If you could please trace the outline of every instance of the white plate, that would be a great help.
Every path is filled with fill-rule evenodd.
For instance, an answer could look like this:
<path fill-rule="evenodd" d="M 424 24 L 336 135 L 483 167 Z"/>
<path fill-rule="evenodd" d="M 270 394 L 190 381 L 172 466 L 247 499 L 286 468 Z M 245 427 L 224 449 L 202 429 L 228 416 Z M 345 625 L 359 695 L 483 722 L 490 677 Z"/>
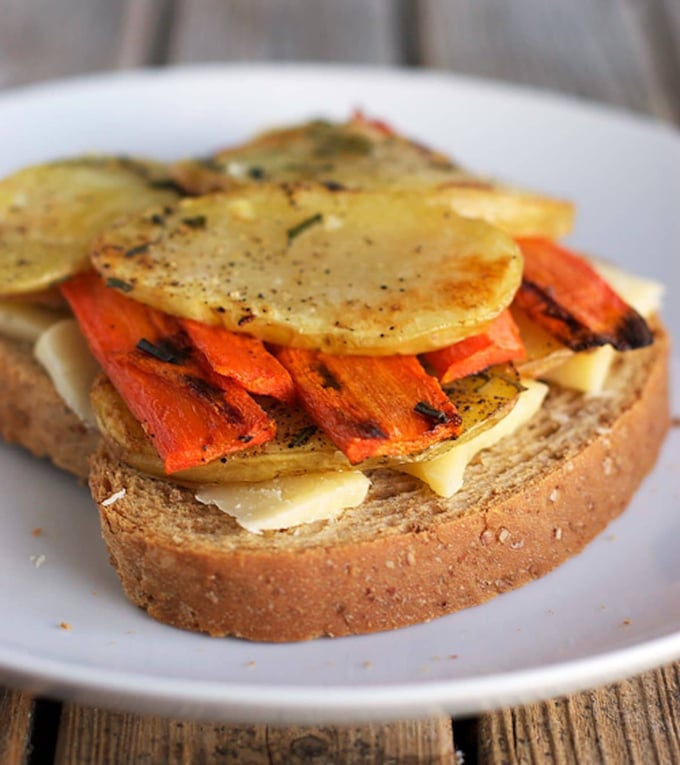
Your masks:
<path fill-rule="evenodd" d="M 680 481 L 680 431 L 675 428 L 656 467 L 626 513 L 578 557 L 543 579 L 478 608 L 393 633 L 288 645 L 262 645 L 233 640 L 215 640 L 158 625 L 124 600 L 100 539 L 96 514 L 86 492 L 69 478 L 9 447 L 0 447 L 0 612 L 4 618 L 0 646 L 0 671 L 3 681 L 38 692 L 131 710 L 248 722 L 339 721 L 398 718 L 447 712 L 461 714 L 546 697 L 598 684 L 680 657 Z M 433 73 L 306 67 L 213 67 L 100 76 L 6 93 L 0 99 L 0 173 L 49 157 L 95 150 L 153 154 L 166 158 L 205 153 L 271 124 L 322 116 L 344 118 L 354 106 L 391 121 L 409 135 L 448 151 L 478 171 L 573 198 L 580 205 L 574 243 L 666 282 L 671 296 L 665 318 L 680 338 L 679 280 L 680 230 L 680 141 L 672 129 L 614 111 L 552 96 Z"/>

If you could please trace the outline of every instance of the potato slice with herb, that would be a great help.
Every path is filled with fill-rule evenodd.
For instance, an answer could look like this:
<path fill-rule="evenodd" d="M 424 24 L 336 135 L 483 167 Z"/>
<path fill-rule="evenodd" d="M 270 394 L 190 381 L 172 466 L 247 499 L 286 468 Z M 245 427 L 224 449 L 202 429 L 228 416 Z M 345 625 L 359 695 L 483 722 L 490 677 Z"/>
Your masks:
<path fill-rule="evenodd" d="M 443 346 L 476 332 L 508 306 L 522 279 L 521 251 L 509 236 L 485 223 L 461 218 L 417 193 L 333 192 L 323 187 L 257 187 L 181 201 L 171 212 L 155 211 L 113 227 L 98 237 L 93 246 L 93 264 L 112 286 L 128 291 L 128 296 L 175 315 L 225 326 L 280 345 L 313 348 L 340 354 L 414 354 Z"/>
<path fill-rule="evenodd" d="M 486 220 L 516 236 L 540 235 L 554 238 L 566 234 L 573 225 L 573 206 L 565 201 L 517 189 L 472 175 L 443 155 L 399 135 L 382 124 L 358 116 L 346 123 L 318 121 L 267 132 L 244 144 L 220 152 L 203 160 L 189 160 L 178 163 L 172 168 L 173 178 L 190 193 L 201 194 L 248 184 L 310 181 L 324 183 L 333 188 L 380 190 L 398 189 L 436 193 L 442 202 L 461 215 Z"/>
<path fill-rule="evenodd" d="M 351 470 L 356 468 L 311 421 L 301 408 L 293 408 L 271 401 L 265 405 L 266 412 L 277 422 L 277 432 L 274 439 L 264 444 L 231 454 L 224 459 L 173 474 L 173 479 L 187 483 L 227 483 L 233 481 L 254 482 L 268 480 L 280 476 L 330 470 Z M 366 460 L 358 466 L 364 470 L 385 467 L 397 467 L 405 462 L 418 461 L 440 455 L 484 431 L 510 412 L 523 389 L 516 372 L 511 365 L 503 365 L 455 382 L 444 389 L 463 417 L 463 431 L 458 439 L 440 442 L 418 454 L 395 458 L 382 457 Z M 102 375 L 97 379 L 92 392 L 92 402 L 101 432 L 122 460 L 143 472 L 162 477 L 166 475 L 160 458 L 146 435 L 108 379 Z"/>
<path fill-rule="evenodd" d="M 16 296 L 43 290 L 82 270 L 89 268 L 88 247 L 92 237 L 119 217 L 147 206 L 174 202 L 178 195 L 162 164 L 122 158 L 92 156 L 55 162 L 24 169 L 0 181 L 0 296 Z"/>

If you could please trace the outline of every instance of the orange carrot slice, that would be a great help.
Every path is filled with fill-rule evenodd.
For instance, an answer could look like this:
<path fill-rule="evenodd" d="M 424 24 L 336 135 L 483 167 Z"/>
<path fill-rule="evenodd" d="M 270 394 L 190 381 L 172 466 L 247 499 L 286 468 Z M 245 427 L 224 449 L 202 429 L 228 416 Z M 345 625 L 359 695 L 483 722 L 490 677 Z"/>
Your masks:
<path fill-rule="evenodd" d="M 524 274 L 522 284 L 514 301 L 538 324 L 553 336 L 575 351 L 608 344 L 619 350 L 629 350 L 646 346 L 653 342 L 653 336 L 644 319 L 617 295 L 584 258 L 549 240 L 537 238 L 518 239 L 524 258 Z"/>
<path fill-rule="evenodd" d="M 268 441 L 275 435 L 275 424 L 239 384 L 214 373 L 191 345 L 179 324 L 174 318 L 127 298 L 117 290 L 108 288 L 96 274 L 89 272 L 78 276 L 62 285 L 61 290 L 73 311 L 94 355 L 155 446 L 168 473 L 202 464 L 242 449 Z"/>
<path fill-rule="evenodd" d="M 114 355 L 106 362 L 106 371 L 112 383 L 124 398 L 132 414 L 140 423 L 163 460 L 166 472 L 170 474 L 218 459 L 237 451 L 268 441 L 274 436 L 275 426 L 243 388 L 227 378 L 218 387 L 203 377 L 184 373 L 177 375 L 171 380 L 132 357 Z"/>
<path fill-rule="evenodd" d="M 237 381 L 248 391 L 255 394 L 270 396 L 288 403 L 293 402 L 295 391 L 291 377 L 275 357 L 268 351 L 260 340 L 251 336 L 232 332 L 221 326 L 214 326 L 183 318 L 180 323 L 196 347 L 202 352 L 213 369 L 219 374 Z"/>
<path fill-rule="evenodd" d="M 457 436 L 460 431 L 461 418 L 435 378 L 427 374 L 416 358 L 411 356 L 370 357 L 364 356 L 337 356 L 306 349 L 280 348 L 277 356 L 293 378 L 300 402 L 315 423 L 354 464 L 370 457 L 385 455 L 404 455 L 418 452 L 439 441 Z"/>
<path fill-rule="evenodd" d="M 509 310 L 505 309 L 489 326 L 485 332 L 465 339 L 441 349 L 424 354 L 423 359 L 433 370 L 443 384 L 481 371 L 489 366 L 524 359 L 526 354 L 519 330 Z"/>
<path fill-rule="evenodd" d="M 386 121 L 366 117 L 362 110 L 358 109 L 355 109 L 352 114 L 350 124 L 365 127 L 372 128 L 382 133 L 387 136 L 392 136 L 396 135 L 396 131 Z"/>

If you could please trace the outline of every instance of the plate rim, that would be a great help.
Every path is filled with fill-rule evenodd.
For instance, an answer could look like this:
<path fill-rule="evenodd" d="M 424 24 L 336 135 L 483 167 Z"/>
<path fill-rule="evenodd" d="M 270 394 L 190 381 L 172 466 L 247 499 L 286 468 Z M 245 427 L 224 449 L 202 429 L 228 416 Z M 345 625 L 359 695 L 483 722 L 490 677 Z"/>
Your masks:
<path fill-rule="evenodd" d="M 315 705 L 314 720 L 364 720 L 373 714 L 378 719 L 394 719 L 404 715 L 431 715 L 434 706 L 450 714 L 472 713 L 548 697 L 559 684 L 559 692 L 571 692 L 634 674 L 680 656 L 680 631 L 658 638 L 564 662 L 486 676 L 379 686 L 267 686 L 164 678 L 79 664 L 75 667 L 67 662 L 27 657 L 43 670 L 40 678 L 18 659 L 23 655 L 0 646 L 0 674 L 26 687 L 44 684 L 44 694 L 71 697 L 92 694 L 110 706 L 147 713 L 150 709 L 173 713 L 180 709 L 185 717 L 215 715 L 223 719 L 239 719 L 238 710 L 248 709 L 248 720 L 277 718 L 291 723 L 309 717 L 309 706 Z M 414 69 L 379 65 L 327 64 L 312 62 L 273 62 L 197 63 L 158 68 L 151 67 L 90 73 L 73 77 L 51 79 L 0 90 L 0 110 L 8 100 L 18 102 L 84 86 L 96 87 L 116 82 L 177 78 L 233 75 L 244 71 L 290 77 L 301 75 L 352 77 L 371 75 L 393 78 L 429 79 L 498 96 L 527 99 L 633 124 L 677 142 L 680 132 L 672 123 L 615 106 L 541 88 L 427 68 Z M 233 701 L 238 693 L 250 694 L 252 700 L 244 702 L 244 695 Z M 546 672 L 560 681 L 545 683 Z M 148 689 L 143 681 L 148 681 L 159 690 Z M 471 698 L 471 685 L 480 689 Z M 225 689 L 232 699 L 224 699 Z"/>

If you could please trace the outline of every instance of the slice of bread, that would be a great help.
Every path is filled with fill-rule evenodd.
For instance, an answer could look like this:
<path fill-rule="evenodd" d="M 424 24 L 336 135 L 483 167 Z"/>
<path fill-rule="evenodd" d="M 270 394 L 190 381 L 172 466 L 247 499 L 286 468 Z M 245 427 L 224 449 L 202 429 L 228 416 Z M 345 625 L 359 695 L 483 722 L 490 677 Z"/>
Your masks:
<path fill-rule="evenodd" d="M 450 499 L 441 499 L 413 477 L 387 470 L 372 471 L 370 496 L 359 508 L 347 510 L 334 522 L 318 522 L 283 531 L 251 534 L 214 506 L 199 505 L 190 489 L 144 475 L 123 463 L 103 443 L 91 462 L 90 486 L 100 511 L 103 535 L 128 598 L 158 620 L 181 628 L 264 641 L 288 641 L 386 630 L 431 619 L 481 602 L 543 575 L 579 551 L 625 508 L 645 475 L 652 468 L 669 425 L 668 386 L 668 339 L 659 329 L 654 346 L 618 355 L 602 396 L 589 397 L 554 386 L 541 412 L 515 435 L 486 452 L 467 469 L 464 488 Z"/>
<path fill-rule="evenodd" d="M 87 479 L 89 458 L 95 450 L 100 439 L 98 431 L 85 425 L 67 406 L 57 392 L 50 378 L 34 356 L 32 343 L 7 338 L 0 335 L 0 436 L 7 442 L 20 444 L 38 457 L 48 457 L 58 467 L 68 471 L 83 479 Z"/>

